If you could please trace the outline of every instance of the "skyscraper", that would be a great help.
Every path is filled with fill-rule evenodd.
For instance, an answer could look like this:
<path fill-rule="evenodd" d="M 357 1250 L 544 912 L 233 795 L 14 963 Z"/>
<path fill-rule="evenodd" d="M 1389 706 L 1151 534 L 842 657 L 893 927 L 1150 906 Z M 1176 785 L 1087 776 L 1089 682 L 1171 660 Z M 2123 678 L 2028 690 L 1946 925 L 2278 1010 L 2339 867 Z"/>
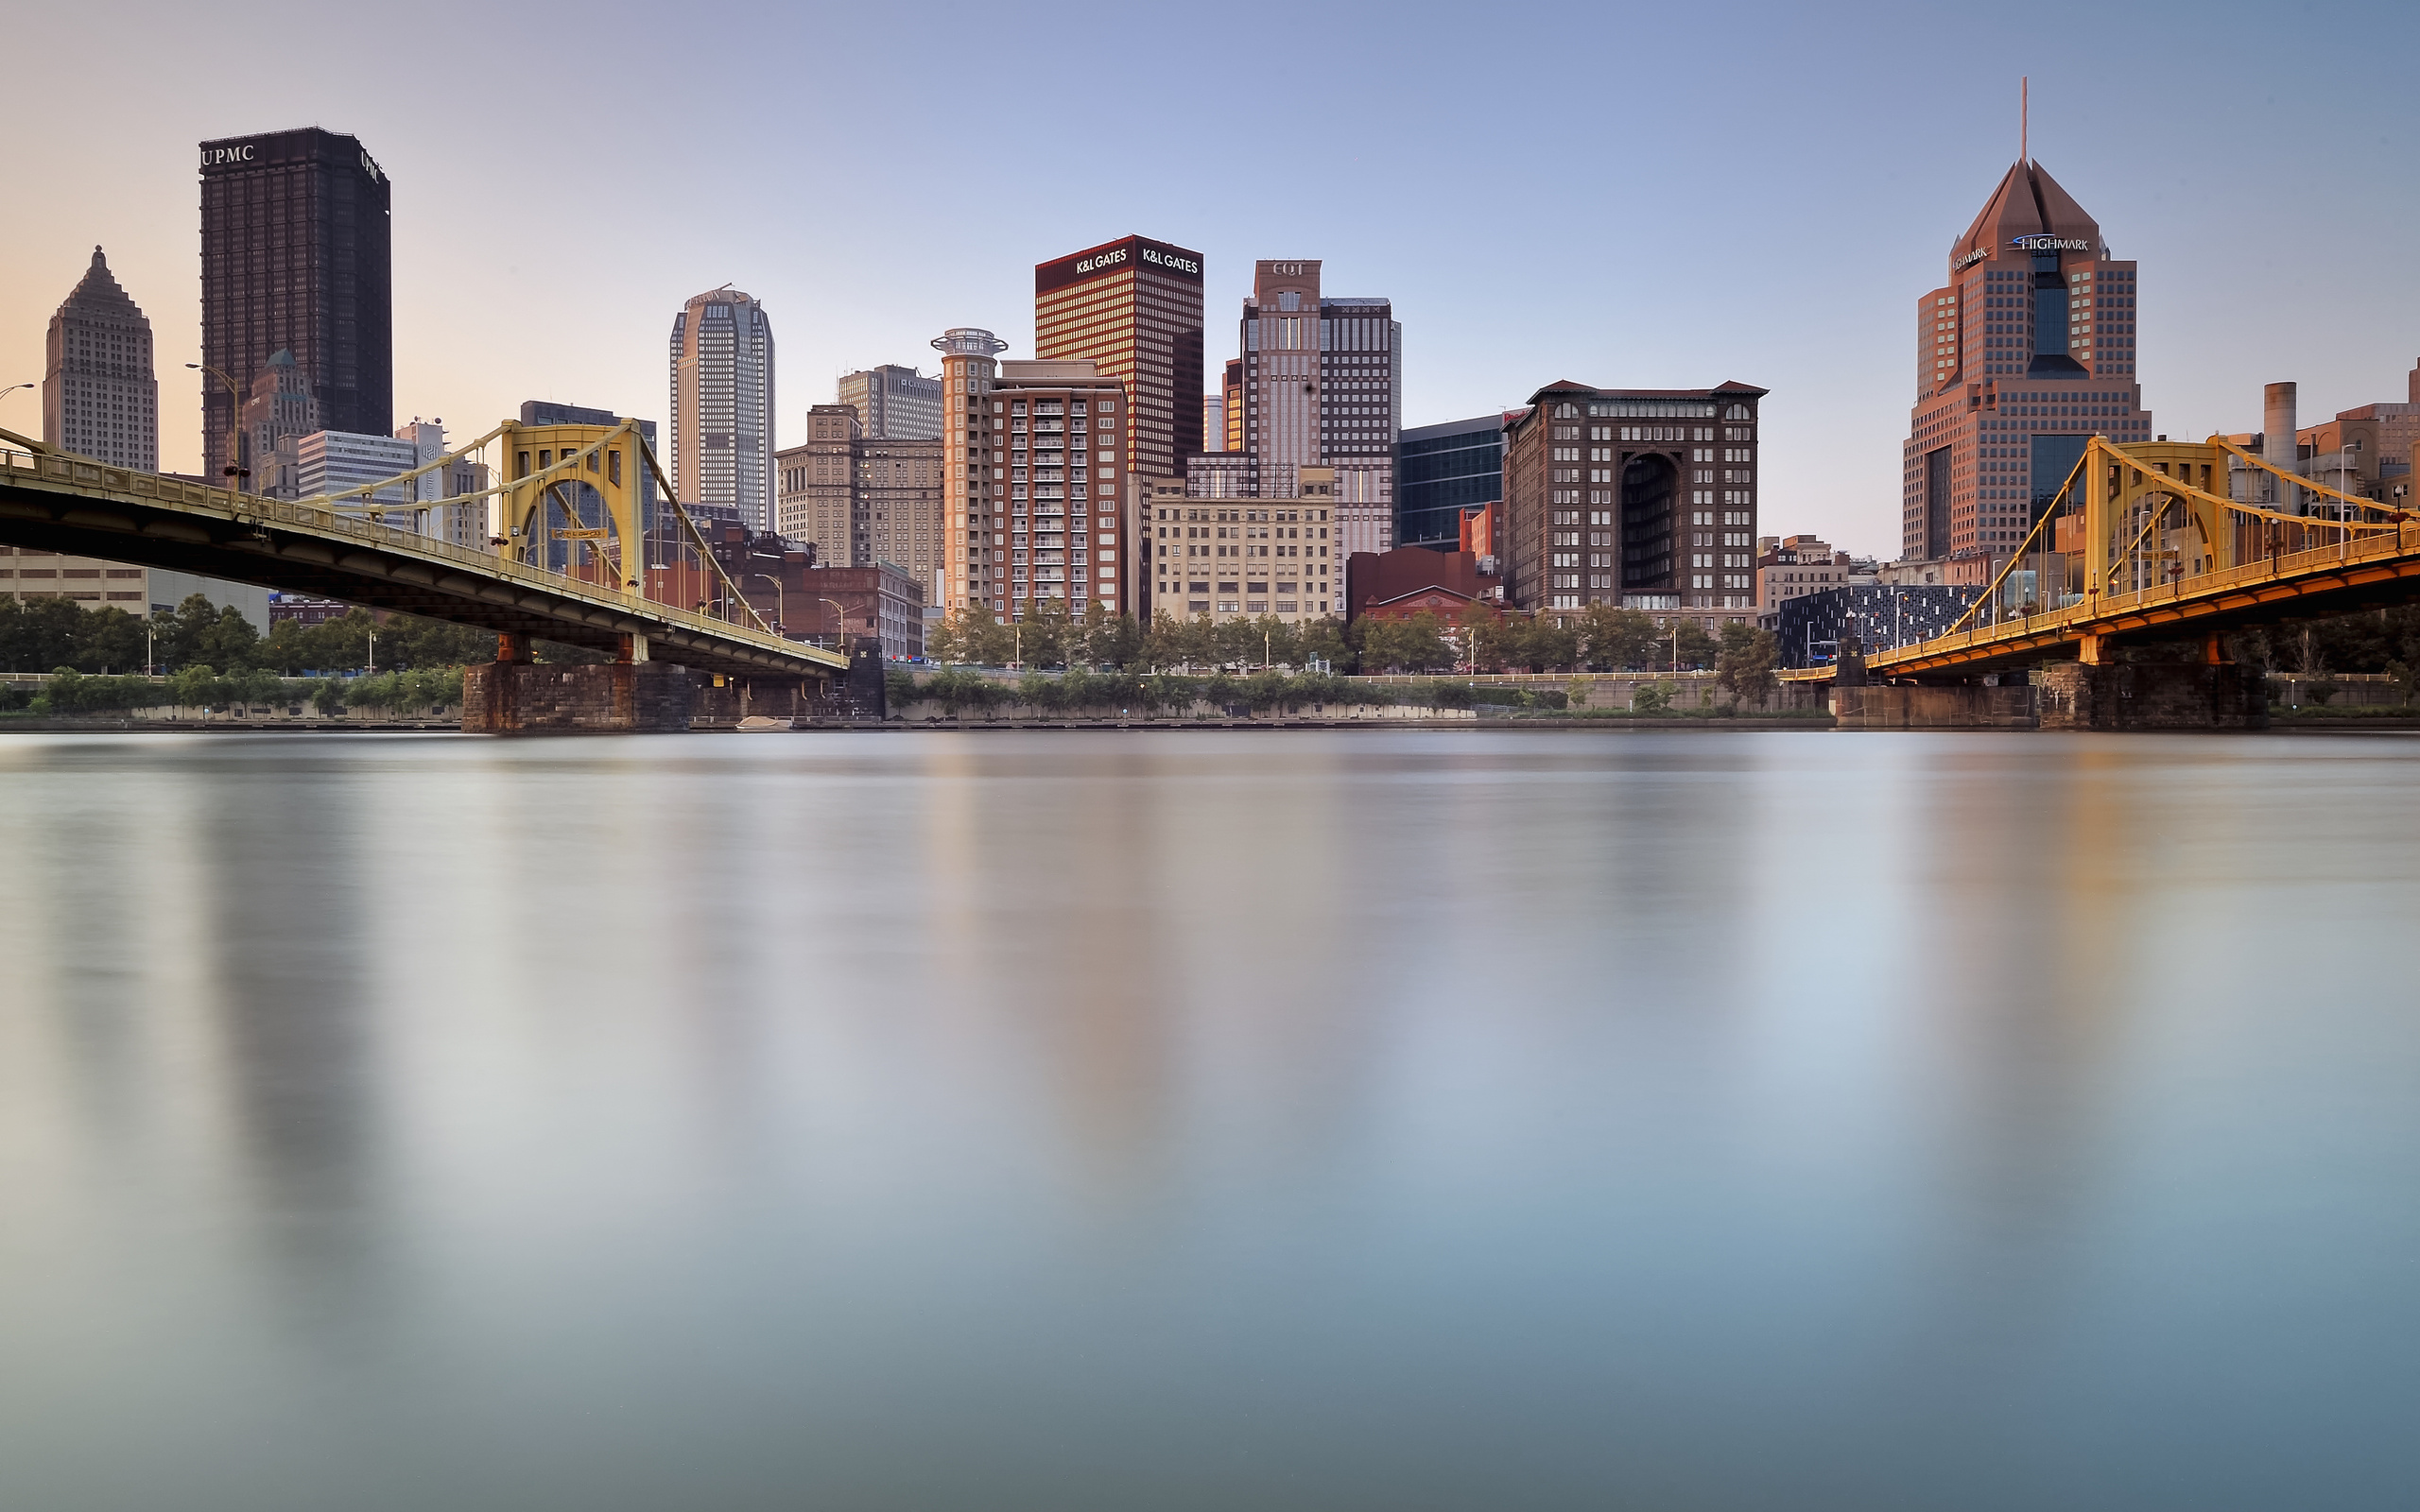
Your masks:
<path fill-rule="evenodd" d="M 995 387 L 999 353 L 1008 347 L 988 329 L 953 327 L 930 344 L 942 354 L 943 415 L 943 522 L 950 538 L 942 595 L 936 601 L 953 612 L 979 605 L 1004 615 L 1009 609 L 1006 524 L 1007 452 L 997 444 L 1007 429 L 1004 403 L 995 420 L 990 391 Z"/>
<path fill-rule="evenodd" d="M 937 438 L 886 440 L 865 435 L 853 404 L 812 405 L 807 415 L 808 441 L 775 454 L 779 483 L 779 534 L 795 541 L 815 542 L 820 567 L 866 567 L 886 561 L 909 570 L 926 601 L 938 603 L 946 540 L 943 523 L 942 442 Z"/>
<path fill-rule="evenodd" d="M 682 502 L 734 508 L 752 529 L 771 530 L 775 517 L 777 484 L 772 459 L 774 434 L 774 344 L 768 318 L 758 301 L 727 285 L 692 298 L 676 317 L 670 340 L 672 418 L 669 475 Z"/>
<path fill-rule="evenodd" d="M 1240 422 L 1241 454 L 1186 467 L 1191 491 L 1201 497 L 1296 498 L 1303 467 L 1330 468 L 1339 540 L 1344 552 L 1383 552 L 1393 545 L 1393 449 L 1400 421 L 1401 331 L 1387 299 L 1322 297 L 1319 260 L 1263 260 L 1256 263 L 1253 293 L 1244 303 L 1227 407 L 1231 429 Z"/>
<path fill-rule="evenodd" d="M 1945 582 L 1984 582 L 1995 560 L 2016 550 L 2098 432 L 2121 443 L 2151 438 L 2152 416 L 2140 406 L 2135 318 L 2138 284 L 2136 265 L 2112 259 L 2096 222 L 2036 163 L 2013 164 L 1971 226 L 1949 249 L 1948 283 L 1921 296 L 1917 310 L 1917 394 L 1903 455 L 1903 556 L 1949 561 Z"/>
<path fill-rule="evenodd" d="M 44 441 L 114 467 L 158 471 L 157 396 L 150 329 L 146 316 L 110 273 L 101 247 L 95 246 L 88 270 L 52 318 L 47 334 L 42 397 Z"/>
<path fill-rule="evenodd" d="M 251 472 L 250 490 L 265 496 L 291 500 L 300 498 L 298 443 L 301 438 L 323 429 L 316 399 L 290 352 L 284 349 L 272 353 L 253 382 L 242 411 L 242 425 Z"/>
<path fill-rule="evenodd" d="M 227 375 L 236 393 L 205 374 L 203 439 L 206 475 L 220 478 L 239 395 L 249 394 L 262 367 L 280 349 L 291 352 L 329 430 L 383 436 L 392 429 L 392 370 L 389 182 L 354 137 L 308 129 L 206 142 L 200 146 L 203 361 Z"/>
<path fill-rule="evenodd" d="M 879 440 L 930 440 L 941 436 L 941 379 L 925 377 L 917 369 L 891 364 L 843 374 L 837 383 L 837 403 L 856 409 L 864 438 Z"/>
<path fill-rule="evenodd" d="M 1183 473 L 1184 455 L 1202 449 L 1203 293 L 1201 254 L 1166 244 L 1132 236 L 1036 266 L 1035 359 L 1046 362 L 1091 360 L 1099 374 L 1120 381 L 1133 408 L 1121 460 L 1127 475 L 1150 477 Z"/>

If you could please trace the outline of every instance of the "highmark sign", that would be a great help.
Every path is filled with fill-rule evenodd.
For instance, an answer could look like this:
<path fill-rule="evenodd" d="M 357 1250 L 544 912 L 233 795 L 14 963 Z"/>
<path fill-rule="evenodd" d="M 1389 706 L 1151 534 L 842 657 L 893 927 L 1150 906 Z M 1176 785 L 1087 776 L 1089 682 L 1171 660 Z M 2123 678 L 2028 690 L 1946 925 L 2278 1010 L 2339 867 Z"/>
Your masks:
<path fill-rule="evenodd" d="M 2064 239 L 2045 234 L 2019 235 L 2011 239 L 2011 246 L 2016 249 L 2032 252 L 2044 252 L 2071 250 L 2087 252 L 2093 250 L 2093 245 L 2089 239 Z"/>

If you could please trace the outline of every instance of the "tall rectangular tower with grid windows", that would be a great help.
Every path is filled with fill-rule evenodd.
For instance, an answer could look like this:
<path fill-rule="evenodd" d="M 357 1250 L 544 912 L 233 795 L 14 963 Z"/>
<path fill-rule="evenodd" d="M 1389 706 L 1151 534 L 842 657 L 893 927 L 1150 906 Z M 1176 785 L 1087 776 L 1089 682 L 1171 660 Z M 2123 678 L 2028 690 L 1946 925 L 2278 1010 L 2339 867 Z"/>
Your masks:
<path fill-rule="evenodd" d="M 1048 362 L 1091 360 L 1100 375 L 1117 379 L 1126 388 L 1132 414 L 1122 461 L 1129 478 L 1182 474 L 1184 456 L 1201 450 L 1204 307 L 1201 253 L 1133 235 L 1036 266 L 1035 360 Z"/>
<path fill-rule="evenodd" d="M 290 352 L 328 430 L 384 437 L 393 429 L 390 183 L 356 137 L 312 128 L 201 143 L 202 360 L 224 374 L 234 388 L 203 374 L 205 472 L 220 479 L 238 406 L 273 353 Z"/>

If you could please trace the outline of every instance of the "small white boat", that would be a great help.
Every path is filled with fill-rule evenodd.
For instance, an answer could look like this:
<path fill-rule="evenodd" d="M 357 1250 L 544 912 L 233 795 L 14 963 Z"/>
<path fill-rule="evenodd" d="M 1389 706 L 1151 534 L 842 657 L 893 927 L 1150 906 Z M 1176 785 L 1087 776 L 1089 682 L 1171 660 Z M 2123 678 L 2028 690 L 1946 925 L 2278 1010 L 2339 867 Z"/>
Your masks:
<path fill-rule="evenodd" d="M 795 728 L 791 719 L 759 715 L 752 715 L 739 720 L 736 726 L 737 732 L 759 732 L 786 731 Z"/>

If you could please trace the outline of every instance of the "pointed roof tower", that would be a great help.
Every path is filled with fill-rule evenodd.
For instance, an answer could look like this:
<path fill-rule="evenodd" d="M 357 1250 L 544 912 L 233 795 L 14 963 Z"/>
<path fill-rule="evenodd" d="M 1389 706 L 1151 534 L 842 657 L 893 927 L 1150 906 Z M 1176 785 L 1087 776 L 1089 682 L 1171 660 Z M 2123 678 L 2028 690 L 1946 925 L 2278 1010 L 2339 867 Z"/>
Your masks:
<path fill-rule="evenodd" d="M 2100 245 L 2098 224 L 2037 163 L 2013 163 L 1967 231 L 1954 242 L 1950 258 L 1952 269 L 2009 250 L 2026 238 L 2048 238 L 2062 245 L 2055 249 L 2098 251 Z"/>
<path fill-rule="evenodd" d="M 141 311 L 114 278 L 107 264 L 103 248 L 96 244 L 87 270 L 63 303 L 81 311 L 130 319 L 141 319 Z"/>

